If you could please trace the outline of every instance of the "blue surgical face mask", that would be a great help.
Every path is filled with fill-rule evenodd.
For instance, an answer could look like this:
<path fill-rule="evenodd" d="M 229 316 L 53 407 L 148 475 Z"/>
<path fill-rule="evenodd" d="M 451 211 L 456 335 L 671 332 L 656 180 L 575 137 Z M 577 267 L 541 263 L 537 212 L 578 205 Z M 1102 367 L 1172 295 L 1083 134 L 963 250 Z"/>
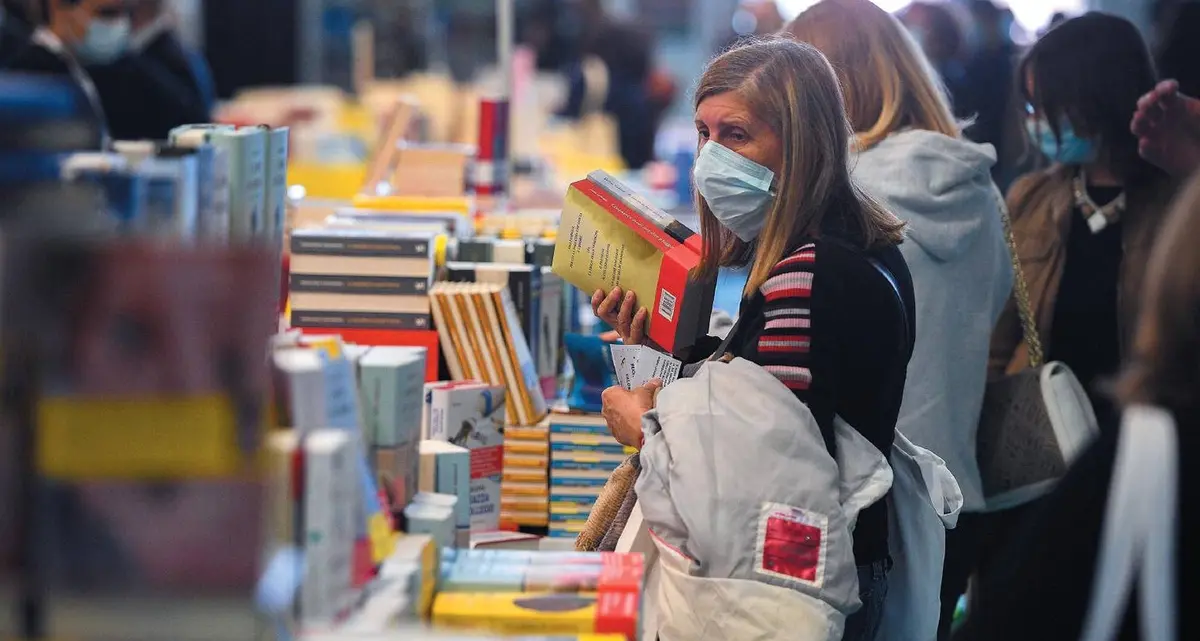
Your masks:
<path fill-rule="evenodd" d="M 76 48 L 76 54 L 81 61 L 88 64 L 105 64 L 113 62 L 127 51 L 131 36 L 131 24 L 128 16 L 110 19 L 93 19 L 90 24 L 83 40 Z"/>
<path fill-rule="evenodd" d="M 1025 121 L 1027 134 L 1047 158 L 1060 163 L 1069 164 L 1084 164 L 1095 160 L 1096 156 L 1095 147 L 1091 140 L 1085 139 L 1076 135 L 1069 123 L 1064 122 L 1060 128 L 1059 140 L 1057 140 L 1047 121 L 1043 118 L 1030 118 Z"/>
<path fill-rule="evenodd" d="M 708 141 L 701 148 L 693 169 L 693 177 L 696 188 L 719 222 L 743 241 L 750 242 L 757 238 L 764 226 L 769 207 L 775 196 L 772 186 L 774 175 L 771 170 L 713 141 Z"/>

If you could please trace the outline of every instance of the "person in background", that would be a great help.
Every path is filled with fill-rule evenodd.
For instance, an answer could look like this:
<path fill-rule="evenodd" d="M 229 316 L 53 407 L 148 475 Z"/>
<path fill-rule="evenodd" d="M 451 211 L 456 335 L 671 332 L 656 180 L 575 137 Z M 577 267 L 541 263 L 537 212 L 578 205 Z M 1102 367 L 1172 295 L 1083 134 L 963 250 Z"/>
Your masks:
<path fill-rule="evenodd" d="M 85 67 L 88 63 L 113 60 L 122 54 L 130 31 L 124 0 L 5 0 L 6 55 L 0 62 L 0 70 L 68 77 L 85 99 L 102 134 L 102 141 L 110 138 L 111 129 L 93 77 Z"/>
<path fill-rule="evenodd" d="M 1200 567 L 1200 469 L 1191 465 L 1200 449 L 1200 329 L 1195 313 L 1200 307 L 1200 255 L 1194 244 L 1200 236 L 1200 174 L 1195 176 L 1163 224 L 1152 250 L 1143 257 L 1149 260 L 1143 291 L 1137 292 L 1142 307 L 1135 338 L 1115 393 L 1122 406 L 1154 405 L 1170 413 L 1175 423 L 1179 463 L 1176 562 L 1175 639 L 1200 639 L 1200 624 L 1185 608 L 1200 602 L 1200 593 L 1188 569 Z M 1122 590 L 1128 585 L 1095 585 L 1097 562 L 1106 515 L 1119 441 L 1118 430 L 1106 430 L 1085 450 L 1025 524 L 979 591 L 980 599 L 971 604 L 968 616 L 955 641 L 1010 641 L 1014 639 L 1080 639 L 1093 595 L 1102 590 Z M 1127 641 L 1142 639 L 1131 598 L 1118 633 L 1106 638 Z M 1191 137 L 1188 131 L 1164 126 L 1163 131 Z"/>
<path fill-rule="evenodd" d="M 1172 13 L 1172 19 L 1167 22 L 1158 42 L 1156 59 L 1159 73 L 1164 77 L 1175 79 L 1182 93 L 1193 96 L 1200 95 L 1200 1 L 1181 2 Z"/>
<path fill-rule="evenodd" d="M 184 44 L 178 36 L 175 22 L 176 18 L 166 5 L 166 0 L 130 0 L 133 32 L 129 52 L 157 62 L 181 82 L 194 86 L 206 110 L 210 111 L 216 106 L 215 86 L 210 68 L 202 53 Z"/>
<path fill-rule="evenodd" d="M 595 57 L 604 64 L 608 75 L 608 92 L 603 109 L 614 117 L 617 123 L 619 152 L 629 169 L 640 169 L 654 158 L 654 147 L 658 120 L 655 116 L 655 106 L 651 99 L 648 86 L 651 75 L 653 43 L 648 33 L 634 25 L 614 19 L 604 11 L 601 0 L 583 0 L 580 11 L 584 27 L 580 40 L 581 57 Z M 585 76 L 581 64 L 577 64 L 567 73 L 570 86 L 566 104 L 560 114 L 572 119 L 582 117 L 587 89 Z"/>
<path fill-rule="evenodd" d="M 119 18 L 123 26 L 119 35 L 114 33 L 103 55 L 87 56 L 84 61 L 88 72 L 94 81 L 107 118 L 111 135 L 118 140 L 165 139 L 172 128 L 186 124 L 209 122 L 210 114 L 190 61 L 173 34 L 157 42 L 156 30 L 144 32 L 142 39 L 135 40 L 133 32 L 133 10 L 143 8 L 139 0 L 134 5 L 125 4 Z"/>
<path fill-rule="evenodd" d="M 911 34 L 938 75 L 947 92 L 955 115 L 960 118 L 968 118 L 973 115 L 965 101 L 966 80 L 964 35 L 958 19 L 946 5 L 927 2 L 914 2 L 899 12 L 898 17 Z"/>
<path fill-rule="evenodd" d="M 733 33 L 719 50 L 732 48 L 752 37 L 774 35 L 781 31 L 785 23 L 775 0 L 741 0 L 738 8 L 734 13 L 731 20 L 731 28 Z"/>
<path fill-rule="evenodd" d="M 973 140 L 991 144 L 995 147 L 999 161 L 993 171 L 993 176 L 1002 187 L 1007 186 L 1015 176 L 1024 145 L 1020 124 L 1016 116 L 1016 97 L 1013 89 L 1018 51 L 1011 37 L 1012 19 L 1011 13 L 1001 9 L 990 0 L 970 0 L 967 5 L 972 25 L 967 44 L 968 56 L 965 68 L 965 82 L 962 95 L 962 110 L 970 114 L 974 121 L 964 132 Z"/>
<path fill-rule="evenodd" d="M 1139 97 L 1153 89 L 1157 80 L 1147 47 L 1132 22 L 1112 15 L 1091 13 L 1062 22 L 1034 45 L 1019 65 L 1021 95 L 1028 103 L 1026 126 L 1034 145 L 1054 163 L 1047 169 L 1023 176 L 1014 183 L 1007 197 L 1019 259 L 1027 284 L 1033 318 L 1048 361 L 1060 361 L 1070 367 L 1088 393 L 1102 427 L 1115 425 L 1118 412 L 1103 389 L 1105 381 L 1115 375 L 1130 346 L 1148 254 L 1176 185 L 1163 171 L 1139 157 L 1138 140 L 1129 130 Z M 993 379 L 1025 370 L 1030 364 L 1015 300 L 1010 300 L 994 330 L 988 374 Z M 989 527 L 981 546 L 980 576 L 996 570 L 995 553 L 1009 540 L 1012 528 L 1030 511 L 1030 504 L 989 515 Z"/>
<path fill-rule="evenodd" d="M 723 355 L 745 358 L 774 375 L 810 409 L 832 453 L 834 416 L 841 417 L 882 452 L 891 451 L 916 325 L 912 280 L 899 247 L 906 225 L 858 189 L 850 177 L 851 133 L 835 74 L 828 61 L 812 46 L 779 36 L 740 46 L 716 57 L 700 79 L 694 99 L 699 152 L 694 171 L 703 242 L 701 263 L 695 278 L 713 279 L 721 266 L 751 266 L 737 323 L 722 354 L 716 336 L 701 341 L 685 359 L 692 362 Z M 871 640 L 879 628 L 890 566 L 887 505 L 882 500 L 861 511 L 852 537 L 862 608 L 847 619 L 844 640 Z M 632 294 L 596 291 L 592 301 L 596 315 L 616 328 L 628 345 L 642 341 L 648 313 Z M 640 444 L 640 416 L 649 409 L 647 392 L 611 388 L 605 392 L 606 417 L 619 441 Z"/>
<path fill-rule="evenodd" d="M 1003 199 L 989 173 L 996 160 L 993 147 L 964 139 L 928 61 L 897 20 L 868 0 L 823 0 L 799 15 L 785 30 L 794 37 L 817 47 L 838 71 L 858 152 L 852 161 L 854 181 L 908 224 L 908 241 L 900 247 L 912 274 L 916 303 L 917 338 L 896 429 L 944 459 L 961 487 L 965 503 L 956 528 L 947 531 L 941 596 L 942 612 L 939 639 L 948 640 L 956 604 L 975 565 L 977 543 L 985 505 L 976 453 L 976 434 L 984 396 L 989 340 L 994 326 L 1012 290 L 1012 263 L 1003 228 Z"/>

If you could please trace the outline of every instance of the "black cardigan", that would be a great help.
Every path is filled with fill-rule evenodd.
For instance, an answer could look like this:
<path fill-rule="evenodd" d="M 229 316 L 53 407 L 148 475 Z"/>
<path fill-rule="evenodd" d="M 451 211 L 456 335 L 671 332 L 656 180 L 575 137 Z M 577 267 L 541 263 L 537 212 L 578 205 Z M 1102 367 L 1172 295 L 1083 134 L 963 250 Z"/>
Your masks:
<path fill-rule="evenodd" d="M 915 336 L 915 303 L 911 275 L 897 246 L 867 253 L 841 241 L 828 237 L 807 242 L 779 263 L 759 291 L 742 301 L 738 322 L 726 352 L 759 364 L 779 378 L 812 412 L 832 453 L 834 416 L 840 416 L 886 455 L 890 454 Z M 863 565 L 888 558 L 888 525 L 886 504 L 882 500 L 861 512 L 853 535 L 856 564 Z M 697 346 L 691 360 L 712 354 L 721 342 L 711 336 Z M 904 304 L 902 309 L 895 290 L 867 258 L 873 258 L 886 267 L 895 280 Z"/>

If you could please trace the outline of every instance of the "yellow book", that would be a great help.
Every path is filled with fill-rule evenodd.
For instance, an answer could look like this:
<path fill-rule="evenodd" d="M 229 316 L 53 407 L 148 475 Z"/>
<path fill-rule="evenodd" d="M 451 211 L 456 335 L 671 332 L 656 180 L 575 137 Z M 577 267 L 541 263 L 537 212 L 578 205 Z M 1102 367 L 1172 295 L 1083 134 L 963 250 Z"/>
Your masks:
<path fill-rule="evenodd" d="M 440 593 L 434 600 L 432 619 L 434 625 L 451 628 L 484 630 L 500 634 L 615 634 L 631 640 L 637 638 L 640 595 L 633 593 L 544 593 L 534 592 L 512 593 L 448 593 Z"/>
<path fill-rule="evenodd" d="M 567 193 L 555 242 L 552 271 L 588 294 L 597 290 L 609 291 L 618 286 L 637 295 L 638 305 L 650 311 L 647 332 L 650 340 L 668 352 L 679 353 L 707 334 L 715 283 L 706 283 L 690 278 L 690 272 L 700 264 L 701 246 L 699 236 L 603 171 L 594 171 L 585 179 L 572 184 Z"/>

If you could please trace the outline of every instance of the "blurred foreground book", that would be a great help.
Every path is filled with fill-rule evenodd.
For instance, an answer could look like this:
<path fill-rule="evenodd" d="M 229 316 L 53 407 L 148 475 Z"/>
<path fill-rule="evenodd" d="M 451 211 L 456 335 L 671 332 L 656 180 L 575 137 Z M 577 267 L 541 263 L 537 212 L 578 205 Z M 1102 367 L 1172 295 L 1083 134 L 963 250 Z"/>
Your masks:
<path fill-rule="evenodd" d="M 26 436 L 15 449 L 25 464 L 17 479 L 23 489 L 16 506 L 16 554 L 28 563 L 1 583 L 40 608 L 45 631 L 56 638 L 146 640 L 256 639 L 265 631 L 251 601 L 258 574 L 265 522 L 261 451 L 268 417 L 267 344 L 274 322 L 274 259 L 267 250 L 185 249 L 140 243 L 78 244 L 23 237 L 5 240 L 3 317 L 7 428 Z M 6 611 L 0 619 L 0 636 L 19 632 Z"/>

